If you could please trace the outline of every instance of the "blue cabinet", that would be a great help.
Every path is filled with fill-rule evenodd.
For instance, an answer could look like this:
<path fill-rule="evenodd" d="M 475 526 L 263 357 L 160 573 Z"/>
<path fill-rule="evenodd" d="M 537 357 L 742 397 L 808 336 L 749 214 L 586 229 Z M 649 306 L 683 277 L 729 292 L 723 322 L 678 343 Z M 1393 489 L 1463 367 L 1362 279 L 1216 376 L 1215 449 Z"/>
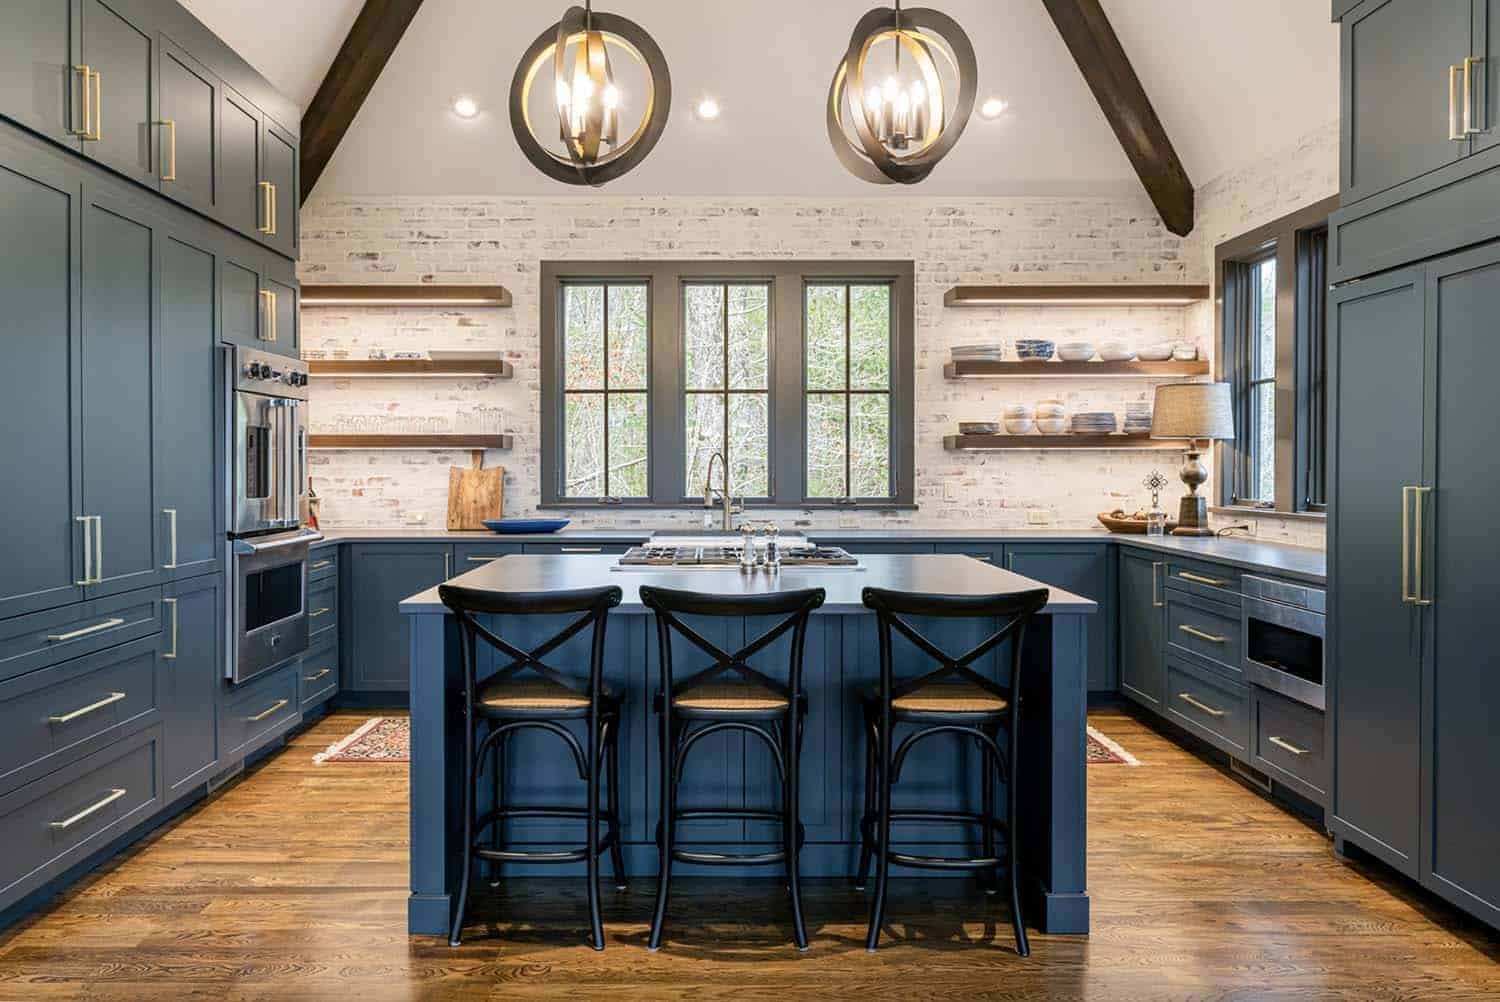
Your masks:
<path fill-rule="evenodd" d="M 219 761 L 215 707 L 222 681 L 225 656 L 223 578 L 219 574 L 170 583 L 163 590 L 164 635 L 161 652 L 164 789 L 168 801 L 194 790 L 209 778 Z"/>
<path fill-rule="evenodd" d="M 91 135 L 83 137 L 82 153 L 133 180 L 155 188 L 157 181 L 155 150 L 155 46 L 150 27 L 128 16 L 123 4 L 113 0 L 82 0 L 81 47 L 77 62 L 90 68 L 92 79 L 90 86 Z"/>
<path fill-rule="evenodd" d="M 1117 688 L 1116 609 L 1111 552 L 1108 543 L 1010 543 L 1005 546 L 1005 568 L 1018 574 L 1091 599 L 1099 605 L 1097 613 L 1087 618 L 1088 670 L 1088 687 L 1091 692 L 1112 692 Z"/>
<path fill-rule="evenodd" d="M 349 626 L 347 632 L 348 665 L 342 688 L 353 692 L 406 694 L 409 690 L 409 619 L 398 612 L 399 601 L 442 582 L 452 575 L 452 548 L 447 544 L 398 544 L 351 544 L 348 553 Z"/>
<path fill-rule="evenodd" d="M 0 20 L 0 95 L 4 95 L 3 113 L 49 139 L 78 150 L 83 126 L 80 96 L 81 74 L 73 69 L 80 21 L 75 0 L 8 0 Z"/>
<path fill-rule="evenodd" d="M 1161 709 L 1165 684 L 1164 654 L 1165 606 L 1164 580 L 1165 562 L 1163 556 L 1122 546 L 1118 549 L 1119 682 L 1121 693 L 1151 709 Z"/>

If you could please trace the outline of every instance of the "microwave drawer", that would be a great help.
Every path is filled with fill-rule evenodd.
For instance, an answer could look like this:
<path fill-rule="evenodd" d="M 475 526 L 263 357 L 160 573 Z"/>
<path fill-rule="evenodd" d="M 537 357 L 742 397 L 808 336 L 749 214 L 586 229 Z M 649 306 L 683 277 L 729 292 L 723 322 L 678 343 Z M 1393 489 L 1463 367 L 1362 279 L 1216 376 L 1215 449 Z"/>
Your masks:
<path fill-rule="evenodd" d="M 161 632 L 162 620 L 160 588 L 150 588 L 0 621 L 0 681 L 66 660 Z"/>
<path fill-rule="evenodd" d="M 1253 690 L 1254 698 L 1253 758 L 1256 766 L 1292 788 L 1322 803 L 1326 800 L 1328 764 L 1325 753 L 1325 716 L 1322 712 L 1258 687 Z"/>
<path fill-rule="evenodd" d="M 162 807 L 158 780 L 162 728 L 154 726 L 0 797 L 0 842 L 6 849 L 0 856 L 0 909 L 55 877 Z"/>
<path fill-rule="evenodd" d="M 0 683 L 0 789 L 7 789 L 34 780 L 153 720 L 158 716 L 161 678 L 160 637 L 148 637 Z"/>
<path fill-rule="evenodd" d="M 1177 653 L 1197 657 L 1211 663 L 1212 667 L 1238 678 L 1242 677 L 1241 656 L 1241 617 L 1238 609 L 1210 600 L 1167 591 L 1167 638 L 1170 649 Z"/>
<path fill-rule="evenodd" d="M 1250 699 L 1247 686 L 1178 658 L 1170 657 L 1167 663 L 1167 688 L 1164 701 L 1170 720 L 1225 751 L 1243 760 L 1248 754 Z"/>

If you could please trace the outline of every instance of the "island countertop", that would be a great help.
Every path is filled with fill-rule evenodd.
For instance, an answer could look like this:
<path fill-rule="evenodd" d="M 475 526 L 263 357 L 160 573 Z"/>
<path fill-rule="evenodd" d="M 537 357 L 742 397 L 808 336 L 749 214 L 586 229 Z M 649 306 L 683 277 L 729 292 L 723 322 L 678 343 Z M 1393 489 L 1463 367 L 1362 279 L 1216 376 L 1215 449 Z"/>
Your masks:
<path fill-rule="evenodd" d="M 784 569 L 775 575 L 762 571 L 747 574 L 736 569 L 617 569 L 617 555 L 516 554 L 504 556 L 450 580 L 449 584 L 484 590 L 527 592 L 583 589 L 613 584 L 622 587 L 624 600 L 616 612 L 641 615 L 648 611 L 639 599 L 639 586 L 647 585 L 736 596 L 754 595 L 822 586 L 828 595 L 820 613 L 866 613 L 861 596 L 866 586 L 921 593 L 964 596 L 999 594 L 1047 587 L 1050 592 L 1045 614 L 1092 614 L 1098 610 L 1095 601 L 958 554 L 861 554 L 859 568 L 828 568 Z M 399 609 L 404 614 L 446 613 L 435 586 L 401 601 Z"/>

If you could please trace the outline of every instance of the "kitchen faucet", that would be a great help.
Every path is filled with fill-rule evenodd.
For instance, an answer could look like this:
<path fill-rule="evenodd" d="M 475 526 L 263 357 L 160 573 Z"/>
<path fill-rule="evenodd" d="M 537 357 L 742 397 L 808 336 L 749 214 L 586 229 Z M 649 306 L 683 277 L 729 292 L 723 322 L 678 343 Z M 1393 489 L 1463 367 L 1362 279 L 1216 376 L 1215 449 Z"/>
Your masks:
<path fill-rule="evenodd" d="M 737 506 L 733 505 L 728 488 L 728 480 L 727 461 L 721 452 L 716 451 L 711 456 L 708 463 L 704 487 L 704 509 L 712 509 L 715 503 L 713 496 L 716 490 L 722 503 L 722 531 L 733 532 L 733 516 L 743 512 L 743 504 Z M 713 488 L 712 475 L 715 459 L 719 462 L 721 473 L 721 489 Z"/>

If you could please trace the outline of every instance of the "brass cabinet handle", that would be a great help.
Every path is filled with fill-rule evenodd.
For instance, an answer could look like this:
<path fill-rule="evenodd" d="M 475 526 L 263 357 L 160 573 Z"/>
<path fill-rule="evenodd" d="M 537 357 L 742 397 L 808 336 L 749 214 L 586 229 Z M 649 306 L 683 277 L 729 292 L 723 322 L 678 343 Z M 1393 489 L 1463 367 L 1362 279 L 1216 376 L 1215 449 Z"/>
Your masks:
<path fill-rule="evenodd" d="M 1214 635 L 1206 633 L 1188 625 L 1180 624 L 1178 630 L 1202 640 L 1217 644 L 1223 644 L 1227 638 L 1223 636 Z"/>
<path fill-rule="evenodd" d="M 68 134 L 87 139 L 91 138 L 91 122 L 92 118 L 90 96 L 90 83 L 92 76 L 92 68 L 87 65 L 73 65 L 72 71 L 81 76 L 81 87 L 80 91 L 83 126 L 80 130 L 70 127 L 66 130 Z M 72 96 L 70 87 L 69 99 L 70 115 L 71 119 Z"/>
<path fill-rule="evenodd" d="M 1194 582 L 1216 587 L 1225 587 L 1232 582 L 1200 575 L 1186 571 L 1178 571 L 1177 577 Z"/>
<path fill-rule="evenodd" d="M 1277 736 L 1269 736 L 1268 742 L 1296 756 L 1302 756 L 1309 753 L 1307 749 L 1300 748 L 1294 745 L 1282 738 Z"/>
<path fill-rule="evenodd" d="M 75 516 L 75 522 L 82 524 L 82 535 L 84 547 L 84 558 L 83 578 L 75 581 L 76 585 L 88 585 L 94 583 L 92 579 L 92 566 L 93 562 L 92 541 L 90 530 L 90 516 Z"/>
<path fill-rule="evenodd" d="M 266 710 L 256 715 L 246 718 L 250 722 L 258 722 L 272 715 L 289 704 L 289 700 L 285 699 L 281 699 Z"/>
<path fill-rule="evenodd" d="M 1410 579 L 1410 493 L 1414 488 L 1404 485 L 1401 489 L 1401 537 L 1400 541 L 1401 563 L 1400 578 L 1401 602 L 1408 605 L 1412 602 L 1409 585 Z"/>
<path fill-rule="evenodd" d="M 310 565 L 309 570 L 317 570 L 331 565 L 332 561 L 328 560 L 322 560 L 313 563 Z"/>
<path fill-rule="evenodd" d="M 170 165 L 160 178 L 161 182 L 177 182 L 177 158 L 176 125 L 175 120 L 161 120 L 157 124 L 166 127 L 168 131 L 168 161 Z"/>
<path fill-rule="evenodd" d="M 95 549 L 94 584 L 103 583 L 102 564 L 103 549 L 102 536 L 102 516 L 92 516 L 95 530 Z"/>
<path fill-rule="evenodd" d="M 89 635 L 124 624 L 126 620 L 122 618 L 111 618 L 97 624 L 62 634 L 50 634 L 45 638 L 50 642 L 65 642 Z"/>
<path fill-rule="evenodd" d="M 102 140 L 102 120 L 103 116 L 102 101 L 102 73 L 98 71 L 90 71 L 93 80 L 94 98 L 92 110 L 92 133 L 83 137 L 87 140 L 96 142 Z"/>
<path fill-rule="evenodd" d="M 265 320 L 263 327 L 265 334 L 260 340 L 274 343 L 277 339 L 277 294 L 269 290 L 260 290 L 259 294 L 261 297 L 265 315 Z"/>
<path fill-rule="evenodd" d="M 270 334 L 269 341 L 276 342 L 278 338 L 279 328 L 278 303 L 278 294 L 274 292 L 268 292 L 270 303 L 270 311 L 269 315 L 270 323 Z"/>
<path fill-rule="evenodd" d="M 1463 131 L 1466 136 L 1485 132 L 1485 128 L 1476 127 L 1473 123 L 1473 71 L 1475 64 L 1485 62 L 1485 57 L 1466 56 L 1463 65 L 1463 92 L 1462 119 Z"/>
<path fill-rule="evenodd" d="M 1433 605 L 1433 600 L 1423 597 L 1424 543 L 1425 515 L 1425 499 L 1432 491 L 1431 487 L 1420 486 L 1413 488 L 1415 503 L 1414 519 L 1415 537 L 1415 545 L 1413 577 L 1412 604 L 1420 607 Z"/>
<path fill-rule="evenodd" d="M 115 788 L 105 797 L 91 806 L 64 820 L 49 822 L 49 827 L 55 830 L 65 830 L 80 822 L 125 796 L 128 790 L 122 788 Z"/>
<path fill-rule="evenodd" d="M 269 186 L 270 199 L 269 226 L 268 234 L 273 236 L 278 235 L 277 213 L 278 205 L 278 191 L 277 186 L 273 182 Z"/>
<path fill-rule="evenodd" d="M 450 552 L 445 552 L 444 555 L 445 566 L 444 575 L 444 581 L 452 577 L 452 556 Z"/>
<path fill-rule="evenodd" d="M 332 611 L 327 607 L 321 607 L 309 613 L 309 618 L 316 618 L 324 615 Z"/>
<path fill-rule="evenodd" d="M 314 675 L 308 676 L 304 676 L 304 681 L 311 682 L 315 682 L 320 680 L 328 675 L 332 672 L 332 668 L 324 668 Z"/>
<path fill-rule="evenodd" d="M 1212 707 L 1195 699 L 1188 693 L 1178 693 L 1178 698 L 1182 701 L 1216 718 L 1221 718 L 1225 715 L 1226 711 Z"/>
<path fill-rule="evenodd" d="M 1152 604 L 1153 608 L 1163 608 L 1165 603 L 1161 596 L 1161 574 L 1164 564 L 1161 562 L 1152 562 L 1152 569 L 1153 580 L 1152 585 Z"/>
<path fill-rule="evenodd" d="M 483 563 L 489 563 L 500 558 L 497 556 L 470 556 L 466 557 L 466 562 Z"/>
<path fill-rule="evenodd" d="M 64 714 L 51 716 L 47 719 L 50 724 L 66 724 L 127 698 L 126 693 L 120 692 L 113 692 L 108 696 L 96 702 Z"/>
<path fill-rule="evenodd" d="M 178 647 L 178 598 L 164 598 L 163 603 L 170 606 L 172 614 L 171 643 L 171 651 L 162 655 L 164 659 L 176 659 Z"/>
<path fill-rule="evenodd" d="M 271 197 L 270 193 L 271 183 L 267 181 L 261 181 L 257 184 L 261 192 L 261 209 L 263 221 L 257 227 L 257 232 L 267 235 L 271 235 L 270 211 Z"/>
<path fill-rule="evenodd" d="M 1468 139 L 1468 135 L 1464 132 L 1460 122 L 1456 98 L 1456 91 L 1459 85 L 1459 78 L 1465 68 L 1461 63 L 1449 66 L 1448 87 L 1449 106 L 1448 115 L 1449 140 L 1465 143 Z"/>
<path fill-rule="evenodd" d="M 163 565 L 164 569 L 176 569 L 178 565 L 177 557 L 178 551 L 177 526 L 178 514 L 177 509 L 162 509 L 163 513 L 169 518 L 169 525 L 170 550 L 171 556 L 169 561 Z"/>
<path fill-rule="evenodd" d="M 560 553 L 603 553 L 603 546 L 588 547 L 574 546 L 564 546 L 560 548 Z"/>

